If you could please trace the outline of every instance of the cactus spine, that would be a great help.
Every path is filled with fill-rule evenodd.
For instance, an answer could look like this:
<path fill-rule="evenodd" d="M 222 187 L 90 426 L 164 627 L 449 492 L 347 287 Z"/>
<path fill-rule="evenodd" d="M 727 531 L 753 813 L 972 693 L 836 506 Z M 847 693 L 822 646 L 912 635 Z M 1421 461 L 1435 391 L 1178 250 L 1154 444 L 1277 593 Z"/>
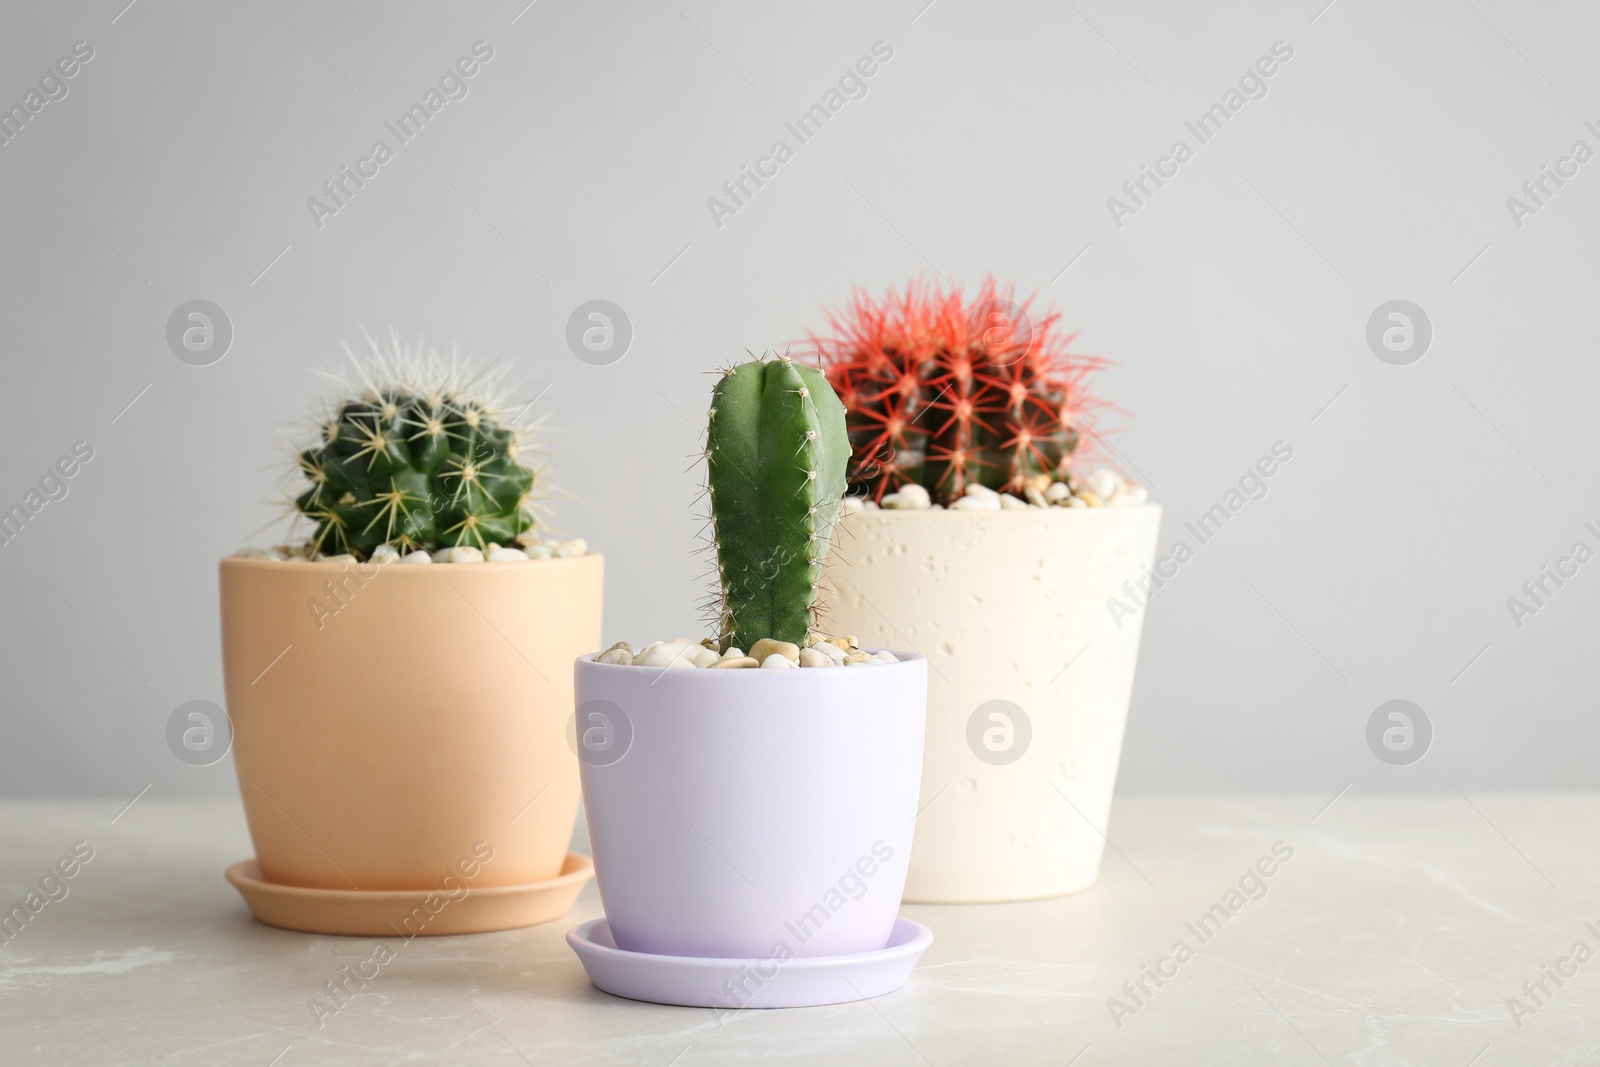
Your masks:
<path fill-rule="evenodd" d="M 466 372 L 459 360 L 405 352 L 397 341 L 390 354 L 374 348 L 366 363 L 353 358 L 361 380 L 354 393 L 336 401 L 318 428 L 320 443 L 298 453 L 298 468 L 310 484 L 294 500 L 294 508 L 315 525 L 310 548 L 325 553 L 350 553 L 363 560 L 385 542 L 402 551 L 509 542 L 535 525 L 531 502 L 537 472 L 518 462 L 523 430 L 503 417 L 490 393 L 494 374 Z"/>
<path fill-rule="evenodd" d="M 761 637 L 802 644 L 815 625 L 821 571 L 845 488 L 850 448 L 843 407 L 822 373 L 784 358 L 769 361 L 755 360 L 728 368 L 715 388 L 709 416 L 706 453 L 715 543 L 722 591 L 721 645 L 749 649 Z"/>

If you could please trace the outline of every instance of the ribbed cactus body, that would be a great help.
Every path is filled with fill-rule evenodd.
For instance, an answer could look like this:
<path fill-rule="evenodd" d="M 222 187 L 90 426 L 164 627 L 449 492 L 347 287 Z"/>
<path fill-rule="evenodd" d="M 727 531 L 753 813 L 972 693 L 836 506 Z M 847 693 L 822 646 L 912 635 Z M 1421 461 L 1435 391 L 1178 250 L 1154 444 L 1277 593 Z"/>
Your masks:
<path fill-rule="evenodd" d="M 485 404 L 442 390 L 424 394 L 410 388 L 386 385 L 341 403 L 321 428 L 322 444 L 299 453 L 299 467 L 311 485 L 295 499 L 295 507 L 315 524 L 312 546 L 323 553 L 350 553 L 364 559 L 380 544 L 429 551 L 448 546 L 508 543 L 535 524 L 528 507 L 536 472 L 516 462 L 518 430 L 500 422 Z"/>
<path fill-rule="evenodd" d="M 822 373 L 785 359 L 754 361 L 729 368 L 714 390 L 708 431 L 707 456 L 715 544 L 723 594 L 722 642 L 748 650 L 761 637 L 802 644 L 813 627 L 822 567 L 845 488 L 850 449 L 843 407 Z"/>
<path fill-rule="evenodd" d="M 832 336 L 810 338 L 816 358 L 844 403 L 853 453 L 849 477 L 851 492 L 877 499 L 907 483 L 921 484 L 937 502 L 949 504 L 972 483 L 1017 494 L 1035 476 L 1065 478 L 1069 461 L 1086 437 L 1094 437 L 1094 415 L 1101 405 L 1087 388 L 1086 380 L 1103 362 L 1069 352 L 1072 336 L 1061 336 L 1057 313 L 1035 318 L 989 281 L 968 304 L 958 289 L 949 292 L 913 285 L 902 296 L 891 291 L 881 303 L 859 292 L 847 310 L 831 316 Z"/>

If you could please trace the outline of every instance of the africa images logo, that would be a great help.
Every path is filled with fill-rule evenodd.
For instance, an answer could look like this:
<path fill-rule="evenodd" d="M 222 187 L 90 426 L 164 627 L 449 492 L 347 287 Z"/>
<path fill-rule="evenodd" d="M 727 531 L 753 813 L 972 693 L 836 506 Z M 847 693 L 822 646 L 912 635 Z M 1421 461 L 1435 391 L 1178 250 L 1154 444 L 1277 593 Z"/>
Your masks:
<path fill-rule="evenodd" d="M 741 165 L 739 176 L 722 183 L 723 199 L 714 196 L 707 199 L 706 205 L 717 228 L 721 230 L 727 218 L 736 214 L 768 180 L 777 177 L 780 167 L 795 158 L 797 146 L 806 144 L 821 132 L 824 125 L 851 101 L 863 99 L 868 93 L 868 81 L 895 55 L 892 46 L 882 39 L 872 44 L 870 55 L 863 55 L 838 78 L 837 86 L 826 89 L 821 101 L 812 105 L 791 122 L 785 122 L 784 127 L 795 140 L 795 147 L 782 137 L 774 141 L 767 153 L 756 159 L 754 166 Z"/>
<path fill-rule="evenodd" d="M 1154 167 L 1141 165 L 1138 177 L 1123 181 L 1122 191 L 1126 199 L 1114 196 L 1107 198 L 1106 205 L 1112 222 L 1119 231 L 1127 218 L 1137 214 L 1168 181 L 1178 176 L 1181 167 L 1195 157 L 1198 148 L 1216 137 L 1230 120 L 1244 109 L 1247 103 L 1264 99 L 1269 93 L 1268 83 L 1294 55 L 1294 48 L 1283 39 L 1272 43 L 1270 54 L 1260 56 L 1237 80 L 1237 86 L 1228 88 L 1220 99 L 1199 114 L 1194 121 L 1183 124 L 1195 142 L 1194 146 L 1182 137 L 1175 140 L 1167 153 L 1155 160 Z"/>
<path fill-rule="evenodd" d="M 72 46 L 70 54 L 62 56 L 38 79 L 37 88 L 31 88 L 24 94 L 21 103 L 6 108 L 0 104 L 0 146 L 9 145 L 50 103 L 64 100 L 70 92 L 68 81 L 77 75 L 96 55 L 93 46 L 81 39 Z"/>
<path fill-rule="evenodd" d="M 398 148 L 407 144 L 421 133 L 426 124 L 450 102 L 465 99 L 470 90 L 469 82 L 495 55 L 493 47 L 480 39 L 471 46 L 470 55 L 463 55 L 438 78 L 436 87 L 430 86 L 420 99 L 394 120 L 383 124 L 396 141 L 393 146 L 384 138 L 377 139 L 371 146 L 368 154 L 357 159 L 353 170 L 350 164 L 343 165 L 333 179 L 323 182 L 322 191 L 327 200 L 311 197 L 305 202 L 312 221 L 318 230 L 324 228 L 326 217 L 338 214 L 370 180 L 377 176 L 381 168 L 396 157 Z"/>

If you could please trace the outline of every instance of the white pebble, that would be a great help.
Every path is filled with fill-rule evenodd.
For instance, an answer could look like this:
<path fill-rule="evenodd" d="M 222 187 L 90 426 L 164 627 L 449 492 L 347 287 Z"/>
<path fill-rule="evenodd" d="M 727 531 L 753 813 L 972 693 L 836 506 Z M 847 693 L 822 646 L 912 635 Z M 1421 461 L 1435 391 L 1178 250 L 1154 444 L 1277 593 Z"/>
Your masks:
<path fill-rule="evenodd" d="M 665 668 L 684 668 L 693 669 L 698 665 L 688 653 L 689 645 L 659 645 L 648 649 L 632 660 L 635 665 Z"/>
<path fill-rule="evenodd" d="M 927 489 L 918 483 L 913 482 L 902 485 L 898 491 L 902 498 L 918 501 L 930 502 L 931 498 Z"/>
<path fill-rule="evenodd" d="M 473 563 L 484 562 L 484 556 L 481 550 L 474 546 L 456 546 L 446 550 L 443 562 L 452 563 Z"/>
<path fill-rule="evenodd" d="M 1057 481 L 1051 484 L 1044 492 L 1044 497 L 1047 502 L 1053 505 L 1062 504 L 1070 499 L 1072 495 L 1070 487 L 1065 483 Z"/>
<path fill-rule="evenodd" d="M 535 531 L 530 529 L 516 536 L 514 540 L 518 546 L 524 549 L 530 548 L 541 543 L 541 536 Z"/>
<path fill-rule="evenodd" d="M 816 648 L 805 648 L 799 654 L 799 667 L 806 668 L 833 667 L 841 664 L 836 662 L 831 658 Z"/>
<path fill-rule="evenodd" d="M 968 510 L 997 511 L 1001 509 L 1001 502 L 998 494 L 972 495 L 960 497 L 949 506 L 951 510 Z"/>
<path fill-rule="evenodd" d="M 431 564 L 433 560 L 429 553 L 420 550 L 411 552 L 406 555 L 400 560 L 401 564 L 406 565 Z"/>
<path fill-rule="evenodd" d="M 1027 502 L 1017 497 L 1007 494 L 1002 494 L 999 498 L 1000 506 L 1002 510 L 1007 510 L 1028 509 L 1029 505 Z"/>
<path fill-rule="evenodd" d="M 892 664 L 900 662 L 892 653 L 886 650 L 879 650 L 873 658 L 878 662 L 888 664 Z"/>
<path fill-rule="evenodd" d="M 1148 500 L 1149 495 L 1148 490 L 1144 486 L 1129 482 L 1114 502 L 1117 506 L 1136 507 L 1144 505 Z"/>
<path fill-rule="evenodd" d="M 846 654 L 844 650 L 829 642 L 823 641 L 810 647 L 831 659 L 835 664 L 842 665 Z"/>
<path fill-rule="evenodd" d="M 797 667 L 797 664 L 781 654 L 777 653 L 772 653 L 765 658 L 761 663 L 761 668 L 766 669 L 784 669 Z"/>
<path fill-rule="evenodd" d="M 999 495 L 996 491 L 977 482 L 972 482 L 967 484 L 964 491 L 964 495 L 982 497 L 995 497 Z"/>
<path fill-rule="evenodd" d="M 876 500 L 867 500 L 863 506 L 865 510 L 879 510 L 880 506 Z"/>
<path fill-rule="evenodd" d="M 883 508 L 907 510 L 924 510 L 931 507 L 931 499 L 927 490 L 918 483 L 909 483 L 901 487 L 897 492 L 886 495 L 882 501 Z"/>
<path fill-rule="evenodd" d="M 526 556 L 530 559 L 548 559 L 552 557 L 551 549 L 545 545 L 536 543 L 527 546 L 523 551 Z"/>
<path fill-rule="evenodd" d="M 726 659 L 733 659 L 742 658 L 746 655 L 742 650 L 734 646 L 730 646 L 727 651 L 722 654 L 721 658 Z"/>
<path fill-rule="evenodd" d="M 491 562 L 527 561 L 529 557 L 525 552 L 519 549 L 502 547 L 496 547 L 491 549 L 487 556 L 487 560 Z"/>
<path fill-rule="evenodd" d="M 1118 486 L 1118 479 L 1115 473 L 1106 467 L 1097 467 L 1086 479 L 1088 488 L 1103 501 L 1111 499 Z"/>
<path fill-rule="evenodd" d="M 1086 508 L 1090 506 L 1087 501 L 1080 497 L 1072 497 L 1067 503 L 1067 507 L 1078 508 Z"/>
<path fill-rule="evenodd" d="M 689 651 L 685 654 L 697 668 L 708 668 L 717 662 L 720 657 L 715 650 L 697 644 L 689 646 Z"/>
<path fill-rule="evenodd" d="M 626 642 L 618 642 L 597 657 L 596 662 L 609 664 L 632 665 L 634 658 L 630 648 Z"/>
<path fill-rule="evenodd" d="M 847 496 L 842 499 L 840 509 L 840 516 L 854 514 L 864 510 L 865 504 L 862 497 Z"/>
<path fill-rule="evenodd" d="M 234 558 L 247 559 L 265 559 L 281 561 L 289 558 L 284 554 L 272 549 L 245 548 L 234 553 Z"/>
<path fill-rule="evenodd" d="M 395 562 L 400 559 L 400 553 L 391 545 L 386 543 L 376 547 L 371 556 L 371 563 L 384 564 Z"/>
<path fill-rule="evenodd" d="M 566 558 L 586 555 L 587 551 L 586 542 L 582 539 L 574 539 L 558 543 L 553 553 L 556 558 Z"/>

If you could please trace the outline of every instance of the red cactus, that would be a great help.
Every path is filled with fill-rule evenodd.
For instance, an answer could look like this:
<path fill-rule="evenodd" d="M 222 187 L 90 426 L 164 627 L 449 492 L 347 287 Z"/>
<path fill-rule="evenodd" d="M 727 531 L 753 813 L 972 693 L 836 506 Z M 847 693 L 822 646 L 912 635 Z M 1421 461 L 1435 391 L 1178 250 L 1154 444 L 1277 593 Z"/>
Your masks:
<path fill-rule="evenodd" d="M 1030 477 L 1065 477 L 1073 454 L 1099 436 L 1093 420 L 1105 405 L 1088 390 L 1087 380 L 1106 363 L 1068 350 L 1076 334 L 1062 335 L 1058 311 L 1035 319 L 1028 313 L 1032 297 L 1018 304 L 990 278 L 968 305 L 957 286 L 946 291 L 919 281 L 876 302 L 858 288 L 847 310 L 829 313 L 830 336 L 809 335 L 811 354 L 845 404 L 852 447 L 849 491 L 876 499 L 906 483 L 920 482 L 937 501 L 949 504 L 974 480 L 992 489 L 1020 494 Z"/>

